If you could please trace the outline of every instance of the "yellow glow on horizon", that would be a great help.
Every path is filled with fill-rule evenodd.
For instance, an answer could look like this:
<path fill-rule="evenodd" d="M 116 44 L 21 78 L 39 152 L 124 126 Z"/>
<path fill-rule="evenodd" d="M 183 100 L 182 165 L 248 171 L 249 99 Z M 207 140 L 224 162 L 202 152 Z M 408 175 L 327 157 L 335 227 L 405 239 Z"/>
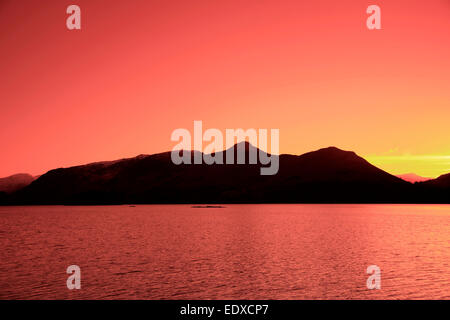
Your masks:
<path fill-rule="evenodd" d="M 450 173 L 450 156 L 434 155 L 393 155 L 391 156 L 387 155 L 385 156 L 365 156 L 364 158 L 372 164 L 394 175 L 412 173 L 416 174 L 423 177 L 436 178 L 443 174 Z"/>

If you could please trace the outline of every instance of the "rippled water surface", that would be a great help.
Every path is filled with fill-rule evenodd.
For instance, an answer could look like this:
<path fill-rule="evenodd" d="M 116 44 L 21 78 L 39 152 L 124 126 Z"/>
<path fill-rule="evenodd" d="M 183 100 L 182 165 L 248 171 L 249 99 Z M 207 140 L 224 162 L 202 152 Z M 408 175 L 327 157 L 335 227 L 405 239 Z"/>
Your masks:
<path fill-rule="evenodd" d="M 450 206 L 442 205 L 227 205 L 223 208 L 193 208 L 188 205 L 160 205 L 154 206 L 107 206 L 77 207 L 54 206 L 30 207 L 0 207 L 0 299 L 267 299 L 426 299 L 450 298 Z M 81 268 L 81 289 L 69 291 L 66 286 L 66 267 L 76 264 Z M 381 269 L 381 290 L 368 290 L 366 268 L 370 265 L 378 265 Z"/>

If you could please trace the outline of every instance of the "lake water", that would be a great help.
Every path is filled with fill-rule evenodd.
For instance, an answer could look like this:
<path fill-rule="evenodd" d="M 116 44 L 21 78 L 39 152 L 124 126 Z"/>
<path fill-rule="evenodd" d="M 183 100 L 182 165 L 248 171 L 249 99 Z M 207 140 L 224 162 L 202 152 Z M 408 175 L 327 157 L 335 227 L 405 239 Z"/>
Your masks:
<path fill-rule="evenodd" d="M 146 206 L 102 206 L 80 207 L 50 206 L 28 207 L 0 207 L 0 299 L 385 299 L 450 299 L 450 205 L 227 205 L 223 208 L 193 208 L 189 205 L 150 205 Z M 368 265 L 378 265 L 381 269 L 381 290 L 368 290 L 366 285 Z M 68 290 L 66 268 L 70 265 L 78 265 L 81 269 L 81 290 Z"/>

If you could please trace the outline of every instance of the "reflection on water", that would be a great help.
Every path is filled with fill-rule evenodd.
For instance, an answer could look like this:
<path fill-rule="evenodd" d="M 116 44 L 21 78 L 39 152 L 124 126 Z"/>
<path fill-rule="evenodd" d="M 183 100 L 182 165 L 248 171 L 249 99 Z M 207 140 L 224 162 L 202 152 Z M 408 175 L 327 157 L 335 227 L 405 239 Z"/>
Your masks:
<path fill-rule="evenodd" d="M 193 208 L 189 205 L 162 205 L 158 206 L 26 207 L 0 207 L 0 298 L 7 299 L 265 299 L 428 299 L 450 298 L 450 205 L 228 205 L 223 208 Z M 81 290 L 68 290 L 66 286 L 66 268 L 73 264 L 81 266 Z M 370 264 L 381 267 L 381 290 L 368 290 L 366 269 Z"/>

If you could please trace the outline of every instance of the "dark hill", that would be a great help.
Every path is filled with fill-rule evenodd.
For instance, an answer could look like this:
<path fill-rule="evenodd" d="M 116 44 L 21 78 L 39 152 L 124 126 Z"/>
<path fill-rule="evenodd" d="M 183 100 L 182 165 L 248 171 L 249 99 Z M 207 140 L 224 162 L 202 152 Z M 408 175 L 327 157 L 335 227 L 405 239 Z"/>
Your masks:
<path fill-rule="evenodd" d="M 450 174 L 445 174 L 435 179 L 422 182 L 415 184 L 416 191 L 418 196 L 426 199 L 426 202 L 435 203 L 450 203 Z"/>
<path fill-rule="evenodd" d="M 436 179 L 423 182 L 422 184 L 426 186 L 430 186 L 438 188 L 450 188 L 450 172 L 449 174 L 445 174 L 440 176 L 437 178 Z"/>
<path fill-rule="evenodd" d="M 107 162 L 94 163 L 86 165 L 52 170 L 43 175 L 28 186 L 17 192 L 9 199 L 10 203 L 23 204 L 109 204 L 132 203 L 323 203 L 382 203 L 425 202 L 429 200 L 417 198 L 417 187 L 377 168 L 353 152 L 343 151 L 335 147 L 331 147 L 300 155 L 279 155 L 279 173 L 271 176 L 260 175 L 260 164 L 237 164 L 210 165 L 204 164 L 178 165 L 172 164 L 170 152 L 152 155 L 143 155 L 133 158 Z M 245 146 L 247 163 L 250 149 L 255 148 L 246 142 Z M 190 152 L 192 159 L 195 152 Z"/>

